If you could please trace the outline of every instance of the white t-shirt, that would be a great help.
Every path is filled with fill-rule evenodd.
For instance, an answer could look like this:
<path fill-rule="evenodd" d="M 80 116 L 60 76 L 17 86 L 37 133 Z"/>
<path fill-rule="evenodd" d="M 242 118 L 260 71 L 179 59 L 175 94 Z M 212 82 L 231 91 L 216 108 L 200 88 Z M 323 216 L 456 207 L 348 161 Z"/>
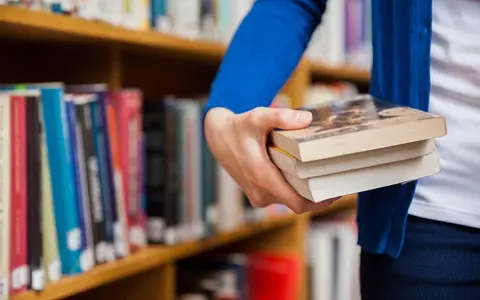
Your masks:
<path fill-rule="evenodd" d="M 437 139 L 436 145 L 439 152 L 442 171 L 438 174 L 430 177 L 424 178 L 419 181 L 415 197 L 410 210 L 410 214 L 425 218 L 473 227 L 480 228 L 480 0 L 433 0 L 433 14 L 431 56 L 431 86 L 430 111 L 445 116 L 447 123 L 448 136 Z"/>

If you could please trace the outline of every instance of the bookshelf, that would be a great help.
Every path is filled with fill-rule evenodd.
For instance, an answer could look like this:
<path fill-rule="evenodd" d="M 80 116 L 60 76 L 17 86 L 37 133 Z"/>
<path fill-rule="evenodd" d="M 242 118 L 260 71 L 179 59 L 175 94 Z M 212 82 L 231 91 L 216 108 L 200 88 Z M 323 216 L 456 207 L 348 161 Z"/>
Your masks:
<path fill-rule="evenodd" d="M 160 98 L 168 94 L 187 95 L 207 93 L 211 82 L 225 50 L 225 46 L 219 43 L 185 39 L 149 31 L 131 30 L 100 22 L 7 6 L 0 6 L 0 48 L 5 55 L 0 56 L 1 71 L 0 78 L 1 83 L 37 81 L 62 81 L 66 83 L 86 83 L 105 82 L 112 88 L 136 86 L 142 90 L 147 98 Z M 64 278 L 52 284 L 48 284 L 43 292 L 26 292 L 10 298 L 14 300 L 93 299 L 113 298 L 118 299 L 175 299 L 176 261 L 205 252 L 234 246 L 238 249 L 251 250 L 265 249 L 280 252 L 292 252 L 303 256 L 305 251 L 304 241 L 310 217 L 354 210 L 356 206 L 356 195 L 345 197 L 326 210 L 297 216 L 292 214 L 271 218 L 251 224 L 198 241 L 182 243 L 174 246 L 149 246 L 126 258 L 98 266 L 83 274 Z M 298 106 L 312 80 L 332 79 L 368 84 L 369 73 L 351 67 L 339 68 L 309 63 L 305 58 L 282 90 L 293 99 L 293 106 Z M 302 288 L 297 299 L 307 299 L 306 290 Z M 302 284 L 307 275 L 304 270 Z"/>

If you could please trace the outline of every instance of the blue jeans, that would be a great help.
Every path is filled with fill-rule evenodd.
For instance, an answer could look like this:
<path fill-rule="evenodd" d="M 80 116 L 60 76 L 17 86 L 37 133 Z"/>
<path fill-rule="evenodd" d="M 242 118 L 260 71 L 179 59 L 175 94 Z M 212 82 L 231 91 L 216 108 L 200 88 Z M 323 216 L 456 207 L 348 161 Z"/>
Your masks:
<path fill-rule="evenodd" d="M 455 225 L 409 216 L 407 222 L 405 242 L 401 256 L 395 260 L 383 255 L 375 255 L 362 252 L 360 273 L 362 300 L 475 300 L 480 299 L 480 230 L 462 226 Z"/>

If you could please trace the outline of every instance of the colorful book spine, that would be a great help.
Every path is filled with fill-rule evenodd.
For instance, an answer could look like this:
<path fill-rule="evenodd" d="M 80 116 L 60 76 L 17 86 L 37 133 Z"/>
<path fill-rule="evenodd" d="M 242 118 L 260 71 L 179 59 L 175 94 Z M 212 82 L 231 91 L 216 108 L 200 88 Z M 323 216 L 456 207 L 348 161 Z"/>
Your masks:
<path fill-rule="evenodd" d="M 80 160 L 82 149 L 79 148 L 79 133 L 77 129 L 78 123 L 76 116 L 76 107 L 74 101 L 73 103 L 74 96 L 70 95 L 65 95 L 66 102 L 68 126 L 70 137 L 73 165 L 73 175 L 75 179 L 75 186 L 77 206 L 79 217 L 81 232 L 81 247 L 82 251 L 80 263 L 83 272 L 90 270 L 94 266 L 93 247 L 93 243 L 91 233 L 91 222 L 88 199 L 85 192 L 86 186 L 85 187 L 86 181 L 83 175 L 82 166 Z"/>
<path fill-rule="evenodd" d="M 146 233 L 140 221 L 141 217 L 139 212 L 140 206 L 140 193 L 139 189 L 140 185 L 140 181 L 139 171 L 140 173 L 139 159 L 140 151 L 139 142 L 141 138 L 142 126 L 142 121 L 141 114 L 143 102 L 141 92 L 137 90 L 125 90 L 110 93 L 109 99 L 117 111 L 118 130 L 124 134 L 119 135 L 120 162 L 122 170 L 123 184 L 125 191 L 125 197 L 127 212 L 127 223 L 130 251 L 133 252 L 146 245 Z"/>
<path fill-rule="evenodd" d="M 10 248 L 9 244 L 10 240 L 10 226 L 11 186 L 10 182 L 11 178 L 10 170 L 11 158 L 11 129 L 11 105 L 10 96 L 6 93 L 0 94 L 0 299 L 8 299 L 9 294 L 10 254 Z"/>
<path fill-rule="evenodd" d="M 42 221 L 42 225 L 43 263 L 46 274 L 45 278 L 46 283 L 50 283 L 59 280 L 62 276 L 61 260 L 59 256 L 58 243 L 58 239 L 54 209 L 52 186 L 50 171 L 50 166 L 48 158 L 48 152 L 46 142 L 46 137 L 43 118 L 43 108 L 40 104 L 39 115 L 40 122 L 41 156 L 41 177 Z"/>
<path fill-rule="evenodd" d="M 27 137 L 26 122 L 26 100 L 24 95 L 12 95 L 11 98 L 11 192 L 11 201 L 10 262 L 11 281 L 10 288 L 10 294 L 15 295 L 27 290 L 28 286 L 29 272 L 27 253 L 27 177 L 26 154 Z"/>
<path fill-rule="evenodd" d="M 71 153 L 71 147 L 69 131 L 67 126 L 66 107 L 63 97 L 63 88 L 46 87 L 41 89 L 41 93 L 47 145 L 51 176 L 55 212 L 58 243 L 60 256 L 62 263 L 62 273 L 66 275 L 76 274 L 82 271 L 80 266 L 81 246 L 81 231 L 74 186 L 75 182 L 72 171 L 74 162 Z"/>
<path fill-rule="evenodd" d="M 107 160 L 107 151 L 105 141 L 105 130 L 104 121 L 102 117 L 101 104 L 99 101 L 91 102 L 93 128 L 95 145 L 95 151 L 98 158 L 101 191 L 102 197 L 101 197 L 104 210 L 104 216 L 106 231 L 106 238 L 107 242 L 105 248 L 105 255 L 106 261 L 112 261 L 116 259 L 115 250 L 115 239 L 114 232 L 115 224 L 113 216 L 114 212 L 114 208 L 112 206 L 112 197 L 109 186 L 109 172 Z"/>
<path fill-rule="evenodd" d="M 123 241 L 120 243 L 116 243 L 116 250 L 118 255 L 122 257 L 130 254 L 130 248 L 127 243 L 128 228 L 127 212 L 125 198 L 125 192 L 123 183 L 121 163 L 119 149 L 119 144 L 118 129 L 116 111 L 112 103 L 107 103 L 107 120 L 111 154 L 112 164 L 112 173 L 114 182 L 116 205 L 117 207 L 118 223 L 116 235 L 117 239 Z"/>
<path fill-rule="evenodd" d="M 42 200 L 40 191 L 41 183 L 40 138 L 40 122 L 39 113 L 40 99 L 37 95 L 32 97 L 28 96 L 26 100 L 26 113 L 27 141 L 28 145 L 27 150 L 27 202 L 28 207 L 27 212 L 28 218 L 27 227 L 29 247 L 27 252 L 30 271 L 30 277 L 29 286 L 31 290 L 40 291 L 44 289 L 45 283 L 45 276 L 43 266 L 43 248 L 41 224 L 42 224 L 41 205 Z"/>

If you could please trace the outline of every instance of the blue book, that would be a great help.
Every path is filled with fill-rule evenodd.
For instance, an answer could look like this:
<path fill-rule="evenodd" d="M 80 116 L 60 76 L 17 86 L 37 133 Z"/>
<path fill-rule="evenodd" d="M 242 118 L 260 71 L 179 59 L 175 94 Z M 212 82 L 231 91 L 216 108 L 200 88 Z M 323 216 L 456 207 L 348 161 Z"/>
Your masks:
<path fill-rule="evenodd" d="M 71 140 L 70 132 L 68 128 L 67 110 L 67 106 L 63 98 L 64 96 L 62 87 L 41 87 L 41 92 L 43 111 L 43 116 L 51 175 L 53 197 L 60 257 L 62 264 L 62 273 L 66 275 L 81 273 L 82 269 L 80 265 L 80 260 L 82 252 L 82 233 L 80 225 L 75 176 L 74 175 L 74 158 L 72 157 Z"/>
<path fill-rule="evenodd" d="M 84 159 L 80 156 L 83 150 L 78 147 L 77 125 L 76 110 L 75 105 L 71 99 L 66 99 L 70 96 L 67 95 L 65 101 L 67 112 L 67 118 L 70 137 L 71 151 L 73 162 L 73 170 L 72 170 L 75 182 L 75 186 L 77 207 L 79 214 L 79 218 L 81 233 L 81 244 L 82 254 L 80 263 L 83 272 L 90 270 L 92 268 L 94 259 L 93 256 L 93 244 L 91 236 L 92 233 L 88 199 L 84 193 L 86 189 L 85 185 L 86 183 L 82 177 L 80 166 L 80 159 Z"/>
<path fill-rule="evenodd" d="M 152 0 L 151 3 L 151 19 L 150 17 L 151 23 L 151 28 L 155 31 L 163 31 L 165 27 L 164 23 L 168 17 L 167 14 L 167 0 Z"/>
<path fill-rule="evenodd" d="M 102 116 L 101 103 L 97 101 L 91 103 L 92 115 L 92 119 L 94 138 L 95 151 L 97 155 L 99 164 L 100 183 L 102 196 L 104 207 L 104 215 L 106 226 L 107 245 L 106 256 L 107 261 L 112 261 L 116 259 L 114 244 L 115 246 L 114 227 L 114 215 L 116 216 L 115 207 L 111 206 L 114 201 L 114 197 L 112 200 L 112 195 L 110 192 L 110 172 L 109 170 L 107 145 L 105 141 L 106 138 L 104 118 Z"/>

